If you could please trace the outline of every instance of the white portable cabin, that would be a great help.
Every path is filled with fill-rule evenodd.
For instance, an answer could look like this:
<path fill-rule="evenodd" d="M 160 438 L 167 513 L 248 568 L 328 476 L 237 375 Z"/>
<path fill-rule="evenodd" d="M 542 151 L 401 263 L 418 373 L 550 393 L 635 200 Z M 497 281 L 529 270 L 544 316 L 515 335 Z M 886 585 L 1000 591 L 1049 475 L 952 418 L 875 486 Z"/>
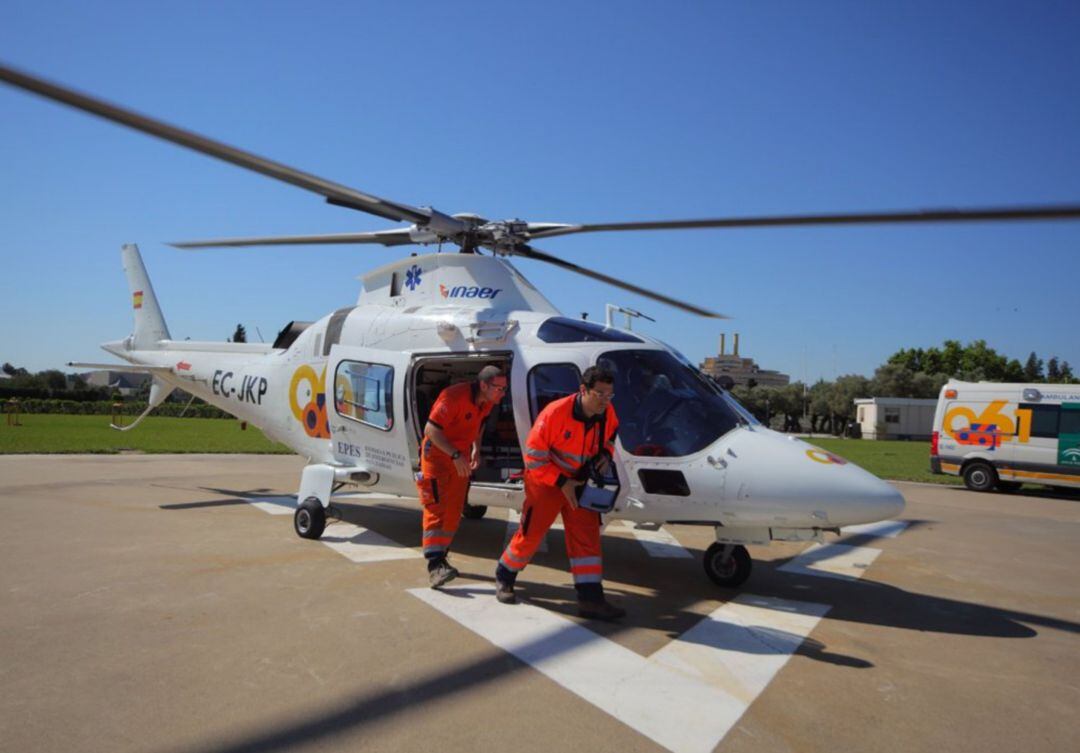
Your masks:
<path fill-rule="evenodd" d="M 931 436 L 934 416 L 937 400 L 931 399 L 877 397 L 854 400 L 857 408 L 856 420 L 860 427 L 862 438 L 883 440 L 887 439 L 928 440 Z"/>

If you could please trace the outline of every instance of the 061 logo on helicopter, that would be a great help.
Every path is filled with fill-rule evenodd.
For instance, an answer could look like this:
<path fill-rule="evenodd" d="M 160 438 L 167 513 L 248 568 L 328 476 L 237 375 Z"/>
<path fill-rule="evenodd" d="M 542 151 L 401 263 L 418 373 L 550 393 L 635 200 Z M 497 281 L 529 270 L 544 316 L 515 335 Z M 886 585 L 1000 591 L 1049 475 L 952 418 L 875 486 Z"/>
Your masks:
<path fill-rule="evenodd" d="M 330 438 L 326 409 L 325 384 L 326 370 L 325 365 L 319 375 L 311 365 L 305 364 L 297 369 L 292 376 L 289 391 L 289 401 L 292 414 L 302 425 L 308 437 L 326 439 Z"/>

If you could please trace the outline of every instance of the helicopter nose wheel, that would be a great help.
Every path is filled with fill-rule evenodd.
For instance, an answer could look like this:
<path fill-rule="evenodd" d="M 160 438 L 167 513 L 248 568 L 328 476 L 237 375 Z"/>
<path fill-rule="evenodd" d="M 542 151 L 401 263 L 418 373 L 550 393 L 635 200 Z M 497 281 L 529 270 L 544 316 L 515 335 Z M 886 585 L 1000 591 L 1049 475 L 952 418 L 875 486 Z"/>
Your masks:
<path fill-rule="evenodd" d="M 744 546 L 727 544 L 715 542 L 706 550 L 703 563 L 706 574 L 714 583 L 722 587 L 735 588 L 741 585 L 750 575 L 752 568 L 752 559 Z"/>
<path fill-rule="evenodd" d="M 484 517 L 488 509 L 487 505 L 473 505 L 465 502 L 462 514 L 466 519 L 473 520 L 478 520 Z"/>
<path fill-rule="evenodd" d="M 324 531 L 326 524 L 326 512 L 318 498 L 309 496 L 297 509 L 294 514 L 294 529 L 300 537 L 308 539 L 319 539 Z"/>

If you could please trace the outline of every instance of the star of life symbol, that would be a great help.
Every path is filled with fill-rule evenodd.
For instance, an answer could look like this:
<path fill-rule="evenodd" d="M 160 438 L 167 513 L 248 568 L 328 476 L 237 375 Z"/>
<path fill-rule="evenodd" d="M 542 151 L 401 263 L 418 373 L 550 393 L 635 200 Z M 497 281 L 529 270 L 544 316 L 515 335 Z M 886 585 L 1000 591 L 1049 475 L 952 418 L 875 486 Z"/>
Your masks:
<path fill-rule="evenodd" d="M 412 292 L 421 282 L 421 270 L 418 265 L 414 265 L 407 271 L 405 284 Z"/>

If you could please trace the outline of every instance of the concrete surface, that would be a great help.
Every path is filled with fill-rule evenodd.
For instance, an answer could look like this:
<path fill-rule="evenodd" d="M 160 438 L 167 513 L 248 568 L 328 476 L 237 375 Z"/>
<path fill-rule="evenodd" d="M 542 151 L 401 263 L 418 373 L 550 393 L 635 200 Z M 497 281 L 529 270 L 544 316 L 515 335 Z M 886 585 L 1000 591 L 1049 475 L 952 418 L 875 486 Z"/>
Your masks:
<path fill-rule="evenodd" d="M 960 488 L 897 484 L 909 501 L 899 533 L 847 535 L 830 551 L 842 577 L 822 577 L 811 570 L 825 558 L 799 543 L 752 548 L 756 570 L 739 593 L 717 589 L 704 577 L 699 556 L 712 539 L 710 529 L 671 525 L 663 529 L 694 558 L 655 556 L 627 528 L 611 525 L 604 539 L 607 591 L 630 611 L 621 625 L 593 624 L 577 619 L 559 530 L 519 580 L 526 607 L 518 612 L 490 611 L 491 574 L 509 525 L 504 510 L 462 524 L 452 559 L 462 572 L 459 593 L 428 594 L 421 558 L 353 559 L 328 546 L 296 537 L 289 514 L 269 515 L 246 499 L 276 499 L 295 491 L 303 461 L 293 456 L 0 456 L 0 553 L 0 751 L 207 751 L 352 750 L 379 751 L 655 751 L 668 749 L 735 751 L 1058 751 L 1075 749 L 1080 698 L 1080 500 L 1050 496 L 976 494 Z M 341 500 L 351 544 L 419 546 L 419 513 L 410 500 Z M 556 631 L 537 644 L 510 646 L 513 630 L 527 636 L 542 621 Z M 798 604 L 819 605 L 825 614 L 800 620 Z M 574 636 L 582 652 L 560 644 L 561 635 Z M 678 653 L 693 658 L 680 667 L 668 661 Z"/>

